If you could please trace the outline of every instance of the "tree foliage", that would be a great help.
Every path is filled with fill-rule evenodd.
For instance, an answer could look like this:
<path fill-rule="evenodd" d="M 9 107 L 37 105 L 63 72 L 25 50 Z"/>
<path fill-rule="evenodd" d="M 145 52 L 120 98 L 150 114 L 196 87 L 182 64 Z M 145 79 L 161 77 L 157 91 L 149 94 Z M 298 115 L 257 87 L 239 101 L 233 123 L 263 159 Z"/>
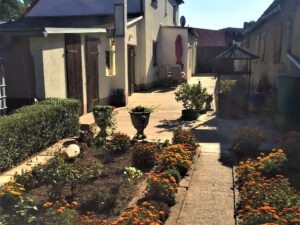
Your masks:
<path fill-rule="evenodd" d="M 21 13 L 25 11 L 27 7 L 29 7 L 32 1 L 33 0 L 0 0 L 0 21 L 4 21 L 13 20 L 19 17 Z"/>

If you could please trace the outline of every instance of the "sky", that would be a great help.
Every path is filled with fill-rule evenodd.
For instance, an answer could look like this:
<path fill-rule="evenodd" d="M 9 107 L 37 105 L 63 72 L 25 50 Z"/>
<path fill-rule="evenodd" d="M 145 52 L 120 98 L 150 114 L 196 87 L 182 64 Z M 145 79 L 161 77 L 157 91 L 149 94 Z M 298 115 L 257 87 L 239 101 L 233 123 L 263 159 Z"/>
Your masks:
<path fill-rule="evenodd" d="M 186 2 L 180 6 L 180 15 L 184 15 L 186 18 L 186 26 L 202 28 L 211 29 L 220 29 L 228 27 L 243 27 L 244 22 L 247 22 L 255 20 L 256 21 L 274 0 L 183 0 Z"/>

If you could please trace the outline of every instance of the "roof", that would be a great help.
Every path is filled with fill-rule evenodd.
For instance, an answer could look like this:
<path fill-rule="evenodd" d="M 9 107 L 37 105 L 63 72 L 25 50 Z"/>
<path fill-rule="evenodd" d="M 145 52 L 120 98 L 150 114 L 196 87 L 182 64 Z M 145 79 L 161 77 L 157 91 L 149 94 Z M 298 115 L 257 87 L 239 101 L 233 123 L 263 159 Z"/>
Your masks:
<path fill-rule="evenodd" d="M 214 59 L 219 60 L 247 60 L 256 59 L 259 57 L 255 55 L 235 45 L 234 46 L 222 53 Z"/>
<path fill-rule="evenodd" d="M 113 20 L 112 17 L 70 17 L 66 18 L 56 17 L 46 18 L 48 17 L 42 18 L 22 18 L 18 20 L 5 23 L 0 25 L 0 31 L 12 31 L 33 30 L 41 30 L 45 28 L 46 27 L 55 27 L 86 28 L 97 28 L 101 27 L 102 28 L 109 27 Z"/>
<path fill-rule="evenodd" d="M 114 0 L 36 0 L 25 14 L 24 17 L 53 17 L 76 16 L 86 16 L 107 15 L 113 15 L 114 11 Z M 127 7 L 128 14 L 141 14 L 143 10 L 142 2 L 138 0 L 128 0 Z"/>
<path fill-rule="evenodd" d="M 245 35 L 249 33 L 254 30 L 262 24 L 269 18 L 273 15 L 279 12 L 280 12 L 280 7 L 283 2 L 283 0 L 274 0 L 271 5 L 270 5 L 256 22 L 255 24 L 244 31 L 243 35 Z"/>
<path fill-rule="evenodd" d="M 0 32 L 14 33 L 15 32 L 21 32 L 25 33 L 30 32 L 31 35 L 33 31 L 38 33 L 42 32 L 53 33 L 55 30 L 60 32 L 64 29 L 68 34 L 68 30 L 76 30 L 76 32 L 80 32 L 80 30 L 87 31 L 87 29 L 92 30 L 95 32 L 100 31 L 99 30 L 113 27 L 113 16 L 80 16 L 75 17 L 52 17 L 46 18 L 48 17 L 42 18 L 20 18 L 19 20 L 8 22 L 4 24 L 0 24 Z M 139 21 L 144 17 L 141 16 L 139 17 L 129 17 L 127 25 L 130 26 L 135 23 Z M 52 32 L 46 32 L 51 31 Z"/>
<path fill-rule="evenodd" d="M 198 37 L 198 35 L 195 31 L 195 28 L 189 27 L 176 26 L 166 25 L 162 25 L 161 23 L 160 27 L 163 28 L 178 29 L 187 30 L 192 36 L 197 37 Z"/>
<path fill-rule="evenodd" d="M 219 46 L 224 46 L 228 45 L 226 43 L 225 32 L 223 31 L 206 29 L 194 28 L 194 31 L 197 33 L 198 37 L 198 47 L 202 47 Z"/>

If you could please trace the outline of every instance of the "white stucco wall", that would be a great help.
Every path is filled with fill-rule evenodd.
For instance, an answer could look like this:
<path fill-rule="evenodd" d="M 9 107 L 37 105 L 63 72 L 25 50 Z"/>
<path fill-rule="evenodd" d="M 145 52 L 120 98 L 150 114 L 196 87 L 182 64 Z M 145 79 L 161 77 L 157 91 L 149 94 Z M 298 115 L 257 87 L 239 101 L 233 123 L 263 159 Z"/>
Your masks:
<path fill-rule="evenodd" d="M 175 44 L 177 35 L 181 35 L 182 39 L 183 46 L 182 58 L 182 62 L 184 65 L 183 71 L 186 75 L 188 80 L 195 73 L 196 63 L 197 40 L 195 36 L 190 33 L 187 28 L 173 27 L 161 27 L 159 39 L 158 56 L 159 66 L 163 65 L 164 66 L 171 66 L 176 64 Z"/>
<path fill-rule="evenodd" d="M 144 11 L 145 13 L 141 31 L 141 38 L 140 42 L 144 47 L 140 50 L 144 53 L 141 59 L 141 65 L 139 72 L 140 76 L 138 80 L 138 84 L 143 85 L 150 84 L 157 79 L 157 73 L 158 67 L 153 65 L 152 58 L 153 46 L 153 42 L 159 40 L 159 36 L 160 24 L 165 25 L 172 26 L 174 25 L 173 20 L 173 5 L 175 2 L 175 0 L 162 0 L 158 1 L 158 5 L 155 9 L 151 4 L 151 0 L 144 0 Z M 177 24 L 178 20 L 179 14 L 177 11 L 176 16 Z"/>
<path fill-rule="evenodd" d="M 136 46 L 138 42 L 137 37 L 137 28 L 138 24 L 136 24 L 138 23 L 134 24 L 128 27 L 127 34 L 127 39 L 128 45 L 132 45 Z"/>
<path fill-rule="evenodd" d="M 105 51 L 110 50 L 109 45 L 109 40 L 104 33 L 99 35 L 100 39 L 99 52 L 99 56 L 98 60 L 99 60 L 98 66 L 99 76 L 99 95 L 101 102 L 106 103 L 107 103 L 108 99 L 111 94 L 114 76 L 108 76 L 106 73 L 106 68 Z"/>
<path fill-rule="evenodd" d="M 65 64 L 64 53 L 64 35 L 60 34 L 61 35 L 50 35 L 47 37 L 31 37 L 30 42 L 31 53 L 33 57 L 35 70 L 36 86 L 36 90 L 37 98 L 44 98 L 55 97 L 64 98 L 67 96 L 66 87 Z"/>
<path fill-rule="evenodd" d="M 37 98 L 45 98 L 52 97 L 67 98 L 67 92 L 66 70 L 65 61 L 65 43 L 64 34 L 52 34 L 47 37 L 35 37 L 31 38 L 31 51 L 34 61 L 35 68 L 36 86 Z M 84 112 L 86 112 L 87 106 L 87 92 L 86 69 L 85 40 L 86 35 L 98 37 L 100 41 L 98 47 L 99 55 L 98 59 L 99 93 L 100 103 L 107 104 L 112 91 L 112 84 L 115 77 L 106 75 L 105 51 L 109 49 L 109 41 L 105 34 L 81 34 L 81 52 L 82 66 L 83 98 Z"/>
<path fill-rule="evenodd" d="M 42 55 L 43 53 L 44 71 L 45 93 L 46 98 L 52 97 L 67 98 L 66 80 L 65 55 L 65 40 L 63 34 L 59 34 L 57 35 L 50 35 L 46 38 L 44 40 L 43 50 Z"/>

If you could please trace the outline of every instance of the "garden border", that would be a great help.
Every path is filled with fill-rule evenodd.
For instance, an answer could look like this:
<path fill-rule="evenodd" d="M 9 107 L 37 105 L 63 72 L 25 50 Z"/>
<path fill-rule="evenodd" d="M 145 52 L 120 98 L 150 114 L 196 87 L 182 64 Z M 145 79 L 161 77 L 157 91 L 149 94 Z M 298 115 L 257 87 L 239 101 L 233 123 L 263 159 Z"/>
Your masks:
<path fill-rule="evenodd" d="M 197 152 L 194 158 L 194 162 L 193 162 L 192 166 L 188 172 L 186 177 L 182 179 L 177 188 L 178 192 L 175 197 L 176 201 L 176 204 L 172 207 L 170 209 L 170 214 L 166 222 L 165 221 L 165 225 L 179 225 L 180 223 L 180 216 L 184 206 L 186 199 L 186 195 L 190 185 L 193 176 L 195 171 L 196 165 L 198 161 L 201 156 L 201 144 L 196 150 Z"/>

